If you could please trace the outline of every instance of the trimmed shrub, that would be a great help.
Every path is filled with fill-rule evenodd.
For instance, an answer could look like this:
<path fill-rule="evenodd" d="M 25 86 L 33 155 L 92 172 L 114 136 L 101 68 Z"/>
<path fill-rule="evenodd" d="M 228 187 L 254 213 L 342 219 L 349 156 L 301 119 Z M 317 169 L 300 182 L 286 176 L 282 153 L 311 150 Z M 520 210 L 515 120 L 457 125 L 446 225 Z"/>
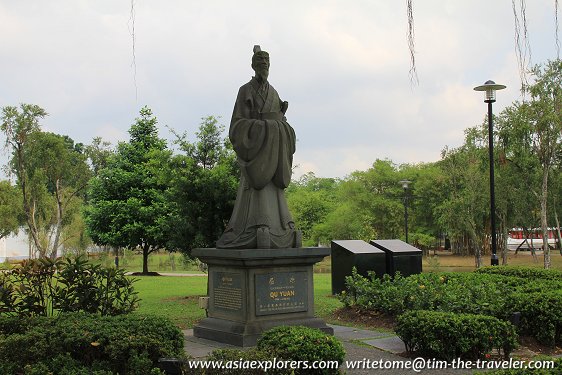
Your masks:
<path fill-rule="evenodd" d="M 558 281 L 562 280 L 562 271 L 553 269 L 548 269 L 528 267 L 508 266 L 486 266 L 488 267 L 483 267 L 475 271 L 476 273 L 487 274 L 492 274 L 517 277 L 529 280 L 553 280 Z"/>
<path fill-rule="evenodd" d="M 534 337 L 540 342 L 547 345 L 554 345 L 562 342 L 562 318 L 559 313 L 562 309 L 562 280 L 558 275 L 562 273 L 558 271 L 521 267 L 487 267 L 482 271 L 467 273 L 433 273 L 414 275 L 404 278 L 398 274 L 392 279 L 385 274 L 381 280 L 372 275 L 370 280 L 354 272 L 346 280 L 348 291 L 339 297 L 347 306 L 354 305 L 367 309 L 374 310 L 390 315 L 398 315 L 404 312 L 414 310 L 426 310 L 487 315 L 508 321 L 514 312 L 522 312 L 520 332 Z"/>
<path fill-rule="evenodd" d="M 521 312 L 521 315 L 519 327 L 520 333 L 534 336 L 540 343 L 551 346 L 562 343 L 562 290 L 556 290 L 552 291 L 547 291 L 527 293 L 513 293 L 509 298 L 506 304 L 506 310 L 511 312 L 516 311 Z"/>
<path fill-rule="evenodd" d="M 310 364 L 316 361 L 333 361 L 338 363 L 338 368 L 342 363 L 345 356 L 345 351 L 342 344 L 336 337 L 326 334 L 320 330 L 301 326 L 279 326 L 265 332 L 257 343 L 257 349 L 262 352 L 268 353 L 270 358 L 277 358 L 278 360 L 293 361 L 306 361 Z M 335 374 L 339 373 L 339 369 L 303 369 L 297 370 L 293 374 Z"/>
<path fill-rule="evenodd" d="M 185 357 L 183 346 L 183 333 L 166 319 L 155 317 L 144 317 L 133 315 L 110 316 L 104 317 L 82 313 L 68 313 L 55 317 L 38 317 L 23 319 L 16 317 L 0 317 L 0 373 L 28 373 L 101 374 L 119 373 L 124 374 L 158 374 L 157 362 L 160 357 Z"/>
<path fill-rule="evenodd" d="M 410 311 L 398 317 L 397 322 L 396 333 L 404 342 L 408 351 L 424 356 L 444 359 L 450 361 L 457 358 L 472 359 L 485 358 L 485 354 L 490 354 L 494 349 L 508 358 L 510 353 L 517 345 L 517 335 L 513 326 L 509 323 L 490 316 L 467 314 L 461 314 L 441 312 L 419 310 L 417 311 Z"/>
<path fill-rule="evenodd" d="M 339 297 L 347 306 L 356 305 L 364 308 L 376 310 L 391 315 L 397 315 L 409 310 L 435 310 L 479 314 L 495 315 L 501 312 L 506 298 L 514 289 L 523 286 L 526 282 L 520 278 L 470 273 L 461 274 L 457 273 L 430 273 L 420 274 L 403 277 L 398 273 L 392 278 L 385 274 L 381 280 L 372 275 L 370 280 L 363 277 L 353 270 L 352 276 L 345 278 L 348 291 Z"/>

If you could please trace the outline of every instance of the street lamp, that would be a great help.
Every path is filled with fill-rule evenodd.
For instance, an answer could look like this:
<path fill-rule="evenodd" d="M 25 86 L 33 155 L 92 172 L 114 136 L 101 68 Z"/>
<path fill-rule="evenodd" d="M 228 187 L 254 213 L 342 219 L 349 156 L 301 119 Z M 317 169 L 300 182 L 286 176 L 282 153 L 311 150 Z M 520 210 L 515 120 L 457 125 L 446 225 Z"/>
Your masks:
<path fill-rule="evenodd" d="M 486 91 L 486 96 L 485 103 L 488 103 L 488 128 L 489 142 L 490 186 L 490 200 L 491 222 L 492 247 L 491 266 L 499 265 L 499 261 L 497 255 L 496 226 L 495 217 L 495 197 L 494 182 L 493 135 L 493 120 L 492 103 L 496 101 L 495 91 L 505 89 L 506 85 L 497 84 L 493 81 L 489 80 L 485 82 L 485 84 L 474 88 L 475 91 Z"/>
<path fill-rule="evenodd" d="M 399 181 L 399 182 L 402 186 L 404 190 L 404 201 L 403 199 L 404 205 L 404 213 L 405 233 L 405 240 L 407 244 L 408 242 L 408 197 L 407 190 L 411 181 L 407 180 L 401 180 L 403 181 Z"/>

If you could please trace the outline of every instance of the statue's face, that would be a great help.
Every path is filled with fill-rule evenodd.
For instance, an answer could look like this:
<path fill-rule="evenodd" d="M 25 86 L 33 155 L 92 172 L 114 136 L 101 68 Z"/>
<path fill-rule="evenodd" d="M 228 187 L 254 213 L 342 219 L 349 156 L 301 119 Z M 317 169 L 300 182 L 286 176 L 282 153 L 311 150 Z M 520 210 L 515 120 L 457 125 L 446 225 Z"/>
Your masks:
<path fill-rule="evenodd" d="M 252 67 L 258 77 L 264 80 L 267 80 L 268 76 L 270 63 L 269 59 L 269 55 L 265 51 L 260 51 L 253 56 L 252 63 Z"/>

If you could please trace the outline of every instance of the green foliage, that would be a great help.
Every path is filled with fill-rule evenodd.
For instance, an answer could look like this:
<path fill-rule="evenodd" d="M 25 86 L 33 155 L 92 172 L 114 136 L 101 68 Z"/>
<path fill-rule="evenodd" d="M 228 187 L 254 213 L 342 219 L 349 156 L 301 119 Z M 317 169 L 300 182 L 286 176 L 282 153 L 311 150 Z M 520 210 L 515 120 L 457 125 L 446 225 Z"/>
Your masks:
<path fill-rule="evenodd" d="M 169 161 L 172 154 L 166 148 L 165 140 L 158 138 L 157 121 L 149 108 L 145 107 L 140 110 L 141 117 L 130 127 L 130 142 L 119 144 L 116 154 L 109 158 L 107 166 L 99 171 L 98 175 L 91 180 L 88 195 L 89 201 L 84 213 L 89 234 L 96 244 L 109 246 L 142 249 L 144 257 L 143 272 L 148 273 L 147 259 L 150 253 L 165 246 L 174 228 L 170 218 L 175 215 L 176 208 L 167 195 L 170 188 L 170 172 Z"/>
<path fill-rule="evenodd" d="M 39 120 L 48 114 L 37 105 L 22 104 L 19 110 L 15 107 L 3 107 L 0 126 L 6 137 L 6 144 L 12 154 L 9 166 L 16 177 L 17 184 L 22 194 L 23 212 L 28 229 L 34 245 L 40 256 L 48 256 L 55 259 L 61 244 L 61 236 L 64 228 L 70 224 L 82 200 L 83 192 L 90 175 L 82 145 L 76 144 L 67 136 L 40 131 Z"/>
<path fill-rule="evenodd" d="M 154 370 L 160 357 L 183 357 L 183 333 L 168 321 L 162 318 L 125 315 L 114 317 L 102 317 L 81 313 L 62 314 L 55 318 L 37 317 L 24 319 L 17 317 L 0 317 L 0 373 L 51 374 L 96 374 L 101 375 L 118 373 L 123 374 L 159 374 L 158 370 Z"/>
<path fill-rule="evenodd" d="M 0 274 L 0 315 L 39 316 L 50 316 L 59 314 L 63 312 L 75 312 L 80 311 L 103 315 L 115 315 L 129 313 L 136 308 L 138 301 L 137 294 L 132 286 L 136 279 L 127 278 L 122 270 L 106 268 L 88 263 L 86 259 L 79 257 L 78 258 L 53 261 L 49 258 L 43 258 L 36 260 L 26 260 L 19 266 Z"/>
<path fill-rule="evenodd" d="M 541 343 L 552 346 L 562 343 L 562 317 L 560 313 L 562 310 L 562 289 L 556 290 L 543 290 L 531 292 L 526 291 L 511 294 L 506 302 L 506 311 L 517 311 L 521 313 L 521 317 L 519 329 L 521 333 L 525 334 L 532 335 Z"/>
<path fill-rule="evenodd" d="M 13 233 L 17 233 L 19 226 L 24 222 L 23 214 L 21 193 L 16 186 L 12 186 L 9 181 L 0 181 L 0 239 Z"/>
<path fill-rule="evenodd" d="M 549 280 L 558 281 L 562 280 L 562 271 L 553 269 L 544 269 L 527 267 L 507 266 L 496 267 L 494 266 L 488 266 L 476 270 L 477 273 L 492 274 L 517 277 L 529 280 Z"/>
<path fill-rule="evenodd" d="M 316 246 L 322 241 L 326 241 L 326 236 L 322 236 L 321 226 L 326 221 L 326 216 L 337 207 L 337 188 L 339 184 L 339 180 L 328 178 L 318 178 L 311 172 L 302 176 L 296 181 L 292 182 L 286 190 L 287 200 L 289 208 L 298 229 L 301 230 L 303 237 L 303 242 L 305 246 Z"/>
<path fill-rule="evenodd" d="M 269 353 L 272 357 L 284 360 L 307 361 L 311 363 L 315 361 L 335 361 L 341 364 L 345 356 L 345 352 L 341 343 L 334 336 L 328 335 L 319 330 L 311 328 L 299 326 L 279 326 L 266 331 L 258 341 L 257 346 L 257 350 Z M 339 373 L 338 369 L 327 369 L 314 371 L 310 369 L 302 369 L 299 371 L 295 370 L 295 374 L 314 374 L 312 373 L 324 374 Z"/>
<path fill-rule="evenodd" d="M 509 323 L 490 316 L 418 310 L 408 312 L 398 317 L 397 322 L 396 333 L 404 342 L 408 351 L 432 358 L 440 358 L 450 361 L 457 358 L 470 359 L 481 359 L 495 350 L 507 358 L 512 350 L 517 347 L 517 335 L 514 327 Z"/>
<path fill-rule="evenodd" d="M 220 237 L 233 210 L 239 178 L 239 170 L 236 160 L 236 156 L 228 139 L 220 138 L 224 128 L 214 116 L 204 118 L 196 134 L 197 142 L 188 142 L 186 133 L 180 135 L 175 133 L 177 138 L 176 142 L 184 154 L 174 156 L 171 161 L 171 188 L 168 193 L 167 198 L 176 209 L 171 219 L 173 230 L 166 244 L 169 250 L 178 250 L 189 256 L 192 248 L 214 247 L 216 240 Z"/>
<path fill-rule="evenodd" d="M 506 297 L 514 287 L 524 284 L 523 280 L 492 275 L 483 275 L 471 273 L 462 274 L 456 273 L 432 273 L 413 275 L 403 278 L 398 272 L 393 279 L 388 274 L 379 279 L 372 273 L 370 280 L 360 275 L 354 270 L 351 276 L 346 277 L 347 292 L 342 294 L 339 298 L 347 305 L 357 305 L 382 312 L 391 315 L 396 315 L 409 310 L 417 310 L 421 309 L 494 315 L 498 314 Z"/>
<path fill-rule="evenodd" d="M 562 320 L 559 315 L 562 305 L 562 279 L 557 277 L 555 271 L 526 270 L 512 271 L 505 267 L 506 275 L 483 271 L 471 273 L 432 273 L 413 275 L 405 278 L 398 274 L 393 279 L 386 275 L 378 279 L 373 273 L 369 279 L 360 275 L 354 270 L 351 276 L 346 277 L 347 292 L 340 294 L 340 300 L 347 306 L 354 305 L 392 315 L 396 315 L 412 310 L 427 310 L 488 315 L 504 320 L 509 320 L 514 312 L 521 312 L 521 332 L 533 336 L 542 343 L 549 345 L 562 342 Z M 541 275 L 548 275 L 553 278 L 542 278 Z M 504 267 L 494 267 L 499 270 Z"/>

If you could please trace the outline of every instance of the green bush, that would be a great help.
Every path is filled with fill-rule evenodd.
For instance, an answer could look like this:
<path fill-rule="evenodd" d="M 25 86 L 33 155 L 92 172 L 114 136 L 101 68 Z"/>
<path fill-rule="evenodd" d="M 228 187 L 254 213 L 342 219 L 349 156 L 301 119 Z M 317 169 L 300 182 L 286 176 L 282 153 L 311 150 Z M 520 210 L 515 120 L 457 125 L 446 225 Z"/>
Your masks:
<path fill-rule="evenodd" d="M 107 316 L 103 317 L 82 313 L 68 313 L 53 317 L 44 317 L 40 316 L 31 318 L 7 317 L 0 317 L 0 373 L 45 374 L 49 373 L 62 374 L 158 374 L 157 362 L 160 357 L 184 357 L 182 332 L 166 319 L 155 317 L 144 317 L 133 315 Z"/>
<path fill-rule="evenodd" d="M 91 264 L 83 257 L 54 260 L 47 258 L 23 261 L 22 265 L 0 274 L 0 315 L 43 316 L 52 316 L 62 312 L 72 312 L 81 311 L 103 315 L 117 315 L 131 312 L 137 307 L 138 298 L 133 286 L 135 280 L 125 276 L 124 271 Z"/>
<path fill-rule="evenodd" d="M 546 291 L 537 292 L 523 292 L 513 293 L 509 298 L 506 304 L 506 311 L 516 311 L 521 312 L 521 315 L 519 327 L 520 333 L 534 336 L 540 343 L 551 346 L 562 343 L 562 290 Z"/>
<path fill-rule="evenodd" d="M 371 274 L 370 280 L 358 274 L 354 269 L 352 275 L 345 278 L 348 291 L 340 296 L 340 300 L 347 305 L 357 305 L 364 308 L 375 310 L 391 315 L 397 315 L 409 310 L 432 310 L 479 314 L 495 315 L 501 312 L 507 295 L 515 288 L 520 287 L 525 284 L 525 280 L 513 277 L 470 273 L 426 273 L 402 277 L 398 272 L 393 279 L 386 274 L 380 279 Z"/>
<path fill-rule="evenodd" d="M 259 351 L 269 353 L 270 358 L 277 358 L 278 360 L 293 361 L 306 361 L 310 364 L 316 361 L 336 361 L 339 367 L 343 361 L 345 356 L 345 351 L 342 344 L 336 337 L 327 334 L 317 329 L 299 326 L 279 326 L 266 331 L 257 342 L 257 348 Z M 313 370 L 311 369 L 303 369 L 299 370 L 295 370 L 294 374 L 336 374 L 340 371 L 336 369 Z"/>
<path fill-rule="evenodd" d="M 553 269 L 545 269 L 529 267 L 507 266 L 486 266 L 488 267 L 483 267 L 475 271 L 477 273 L 488 274 L 492 274 L 517 277 L 526 279 L 539 280 L 553 280 L 558 281 L 562 280 L 562 271 Z"/>
<path fill-rule="evenodd" d="M 340 300 L 348 306 L 353 305 L 395 316 L 410 310 L 426 310 L 487 315 L 508 321 L 514 312 L 522 312 L 520 333 L 533 336 L 541 343 L 551 345 L 562 342 L 562 318 L 559 313 L 562 309 L 562 278 L 558 279 L 557 271 L 543 270 L 521 267 L 501 267 L 487 268 L 483 272 L 461 273 L 430 273 L 414 275 L 405 278 L 398 274 L 393 279 L 386 275 L 381 279 L 372 274 L 370 279 L 361 276 L 354 270 L 351 276 L 346 278 L 347 292 L 340 295 Z"/>
<path fill-rule="evenodd" d="M 484 358 L 486 354 L 490 354 L 494 349 L 508 358 L 510 352 L 517 346 L 517 337 L 514 326 L 491 316 L 468 314 L 461 314 L 420 310 L 407 312 L 397 318 L 396 333 L 404 342 L 408 351 L 424 356 L 444 359 L 450 361 L 457 358 L 472 359 Z"/>

